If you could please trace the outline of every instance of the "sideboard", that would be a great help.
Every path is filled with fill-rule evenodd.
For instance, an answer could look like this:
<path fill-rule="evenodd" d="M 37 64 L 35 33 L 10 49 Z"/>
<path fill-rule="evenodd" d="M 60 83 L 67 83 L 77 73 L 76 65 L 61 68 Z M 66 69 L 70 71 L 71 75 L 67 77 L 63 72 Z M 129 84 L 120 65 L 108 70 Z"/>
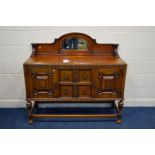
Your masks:
<path fill-rule="evenodd" d="M 24 70 L 26 92 L 26 96 L 28 115 L 28 122 L 32 124 L 35 118 L 113 118 L 118 123 L 122 123 L 122 114 L 124 95 L 125 81 L 127 65 L 119 56 L 118 51 L 118 44 L 98 44 L 96 40 L 85 34 L 79 33 L 70 33 L 64 35 L 57 39 L 52 43 L 32 43 L 32 54 L 28 60 L 23 64 Z M 40 114 L 34 113 L 34 109 L 37 109 L 39 103 L 75 103 L 73 104 L 82 103 L 97 103 L 110 104 L 115 110 L 115 112 L 111 114 L 53 114 L 52 113 L 48 114 Z"/>

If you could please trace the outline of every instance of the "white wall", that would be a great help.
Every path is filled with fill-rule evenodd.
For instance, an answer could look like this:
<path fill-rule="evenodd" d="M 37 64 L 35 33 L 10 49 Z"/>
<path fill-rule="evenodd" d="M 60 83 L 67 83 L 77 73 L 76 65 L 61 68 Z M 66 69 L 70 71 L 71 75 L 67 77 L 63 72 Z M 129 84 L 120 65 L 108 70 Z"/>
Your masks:
<path fill-rule="evenodd" d="M 128 63 L 128 69 L 126 82 L 125 97 L 127 106 L 155 106 L 155 27 L 0 27 L 0 107 L 20 107 L 25 106 L 25 92 L 23 72 L 22 63 L 29 57 L 31 53 L 31 48 L 30 44 L 34 42 L 53 42 L 54 38 L 57 38 L 62 35 L 69 32 L 80 32 L 85 33 L 96 39 L 98 43 L 119 43 L 119 53 L 122 58 Z"/>

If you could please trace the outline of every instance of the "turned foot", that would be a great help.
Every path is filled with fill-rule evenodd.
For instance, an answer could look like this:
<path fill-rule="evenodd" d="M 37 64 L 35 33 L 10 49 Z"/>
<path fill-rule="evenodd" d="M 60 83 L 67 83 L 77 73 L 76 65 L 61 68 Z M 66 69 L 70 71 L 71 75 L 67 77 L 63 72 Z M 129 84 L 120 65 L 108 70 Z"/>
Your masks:
<path fill-rule="evenodd" d="M 116 122 L 118 124 L 122 124 L 123 121 L 121 119 L 117 119 Z"/>
<path fill-rule="evenodd" d="M 28 123 L 31 124 L 33 124 L 33 120 L 32 119 L 28 119 Z"/>

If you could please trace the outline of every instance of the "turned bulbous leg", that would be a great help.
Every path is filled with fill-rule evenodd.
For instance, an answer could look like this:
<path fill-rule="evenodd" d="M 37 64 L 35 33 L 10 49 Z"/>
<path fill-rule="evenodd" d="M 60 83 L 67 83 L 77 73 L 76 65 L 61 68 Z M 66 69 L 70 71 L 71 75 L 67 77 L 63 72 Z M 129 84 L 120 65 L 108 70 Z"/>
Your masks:
<path fill-rule="evenodd" d="M 118 103 L 118 117 L 116 121 L 117 124 L 121 124 L 122 122 L 122 112 L 124 105 L 123 101 L 121 99 Z"/>
<path fill-rule="evenodd" d="M 122 122 L 123 122 L 121 118 L 118 118 L 116 121 L 117 124 L 122 124 Z"/>
<path fill-rule="evenodd" d="M 28 101 L 26 104 L 28 112 L 28 123 L 31 124 L 33 123 L 32 114 L 32 102 Z"/>

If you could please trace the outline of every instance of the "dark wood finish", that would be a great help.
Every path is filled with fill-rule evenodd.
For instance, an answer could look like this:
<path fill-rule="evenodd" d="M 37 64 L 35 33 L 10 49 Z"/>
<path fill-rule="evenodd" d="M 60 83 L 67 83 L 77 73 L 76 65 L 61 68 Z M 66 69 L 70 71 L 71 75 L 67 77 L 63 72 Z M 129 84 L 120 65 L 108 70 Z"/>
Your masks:
<path fill-rule="evenodd" d="M 32 43 L 32 54 L 30 58 L 24 63 L 24 72 L 26 87 L 26 97 L 28 113 L 28 119 L 29 123 L 33 123 L 33 118 L 38 117 L 117 117 L 117 123 L 122 123 L 122 114 L 124 95 L 125 80 L 127 64 L 119 57 L 117 49 L 118 44 L 99 44 L 93 39 L 89 36 L 84 34 L 78 33 L 71 33 L 62 36 L 53 43 Z M 98 115 L 94 114 L 88 115 L 64 115 L 42 114 L 34 114 L 33 109 L 37 109 L 39 102 L 75 102 L 73 103 L 81 102 L 106 102 L 112 103 L 112 106 L 116 108 L 116 113 L 108 115 L 106 114 L 102 114 Z M 85 39 L 84 43 L 87 43 L 87 46 L 83 49 L 64 49 L 63 47 L 64 41 L 70 38 L 76 38 Z"/>
<path fill-rule="evenodd" d="M 89 117 L 94 118 L 114 118 L 118 116 L 117 114 L 79 114 L 81 115 L 77 114 L 33 114 L 32 116 L 35 118 L 65 118 L 63 117 L 68 118 L 91 118 Z"/>

